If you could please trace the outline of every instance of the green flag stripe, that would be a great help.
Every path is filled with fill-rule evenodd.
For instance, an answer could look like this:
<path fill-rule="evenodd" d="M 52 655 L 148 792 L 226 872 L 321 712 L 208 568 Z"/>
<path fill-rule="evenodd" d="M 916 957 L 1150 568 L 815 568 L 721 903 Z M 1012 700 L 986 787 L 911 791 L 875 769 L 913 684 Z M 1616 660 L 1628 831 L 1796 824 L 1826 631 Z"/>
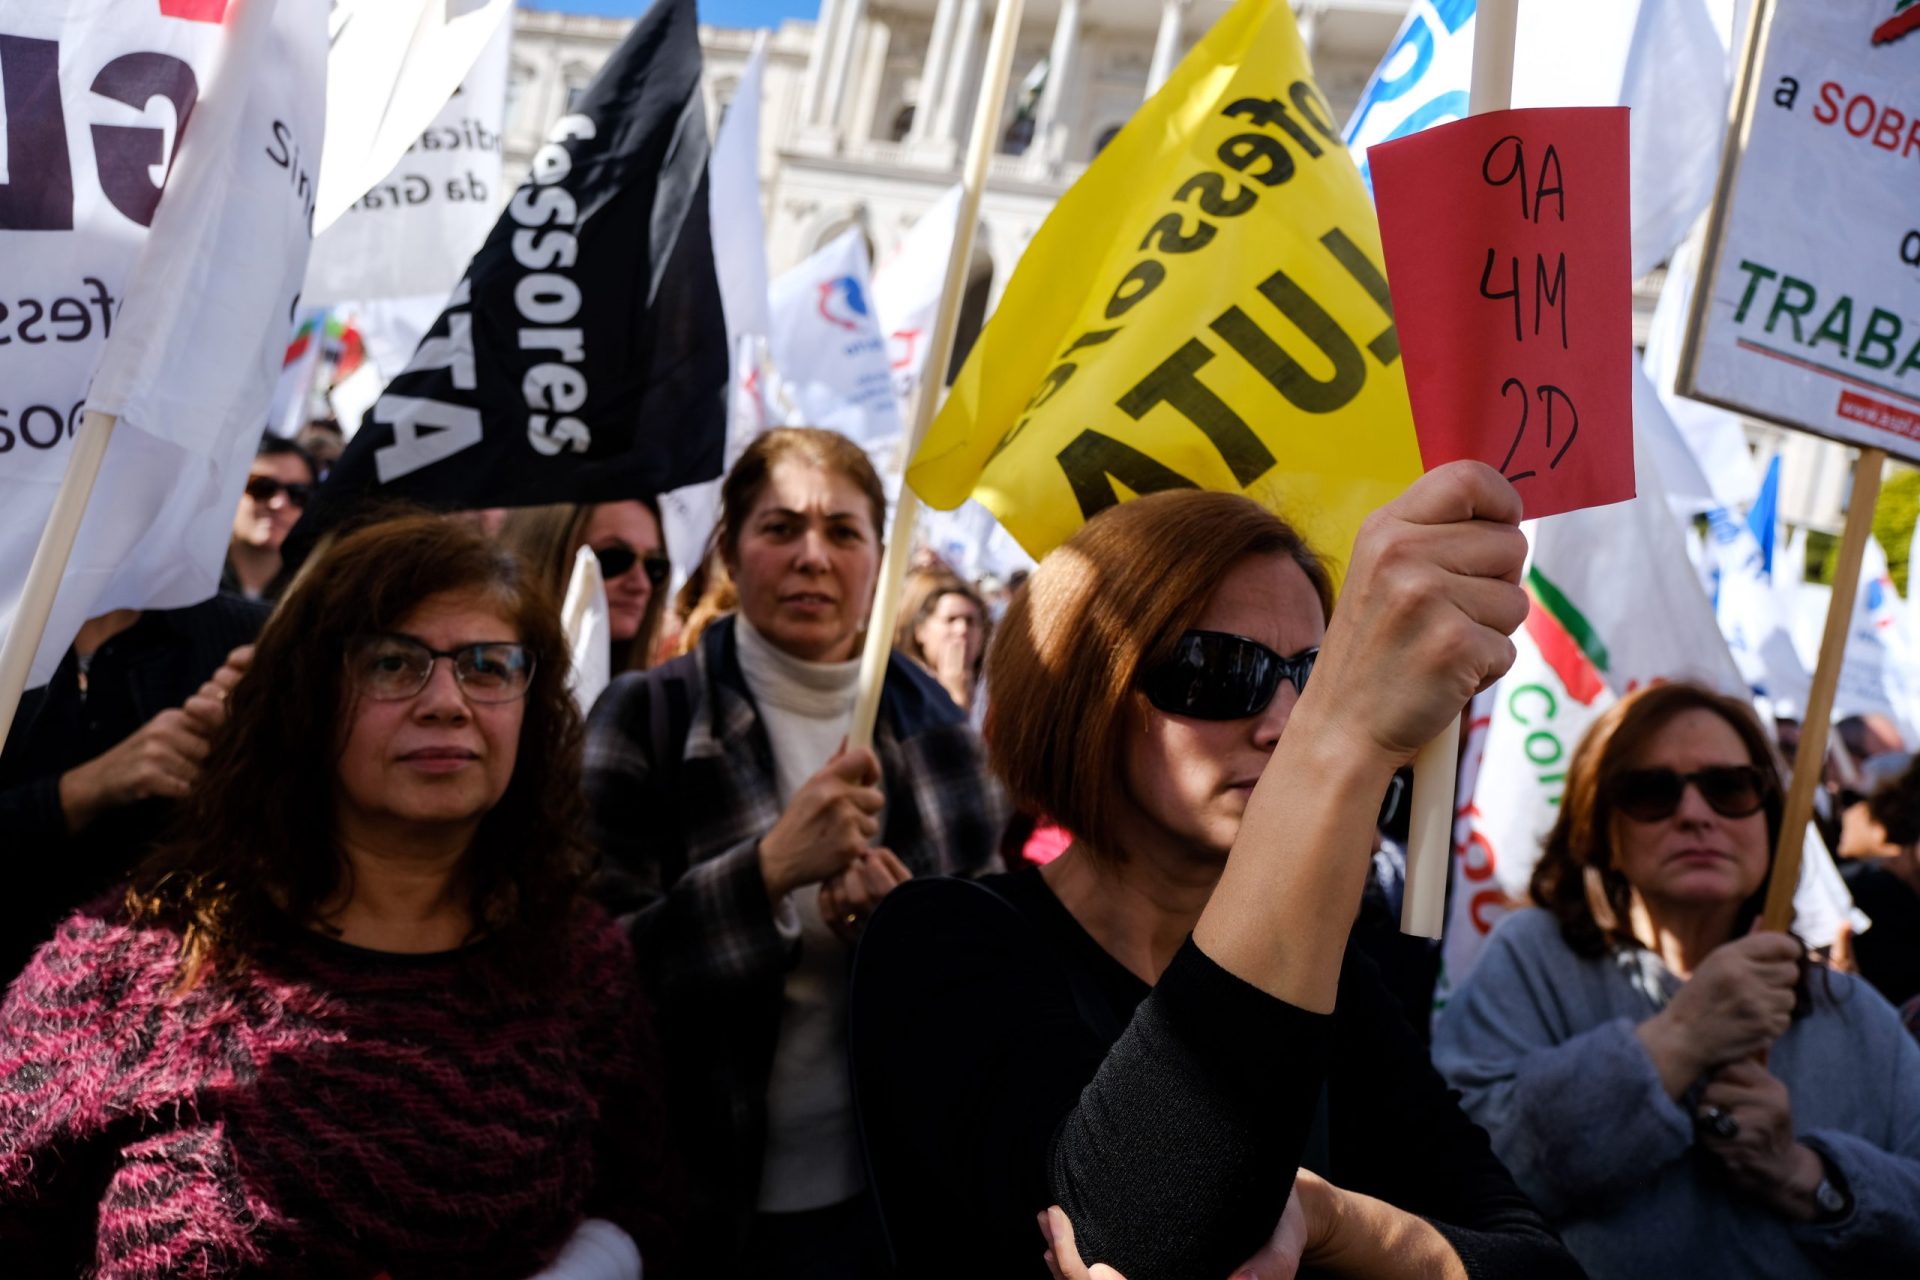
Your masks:
<path fill-rule="evenodd" d="M 1605 673 L 1609 668 L 1609 658 L 1605 645 L 1591 624 L 1558 587 L 1542 574 L 1537 567 L 1531 567 L 1528 574 L 1528 582 L 1540 604 L 1545 608 L 1576 642 L 1597 670 Z"/>

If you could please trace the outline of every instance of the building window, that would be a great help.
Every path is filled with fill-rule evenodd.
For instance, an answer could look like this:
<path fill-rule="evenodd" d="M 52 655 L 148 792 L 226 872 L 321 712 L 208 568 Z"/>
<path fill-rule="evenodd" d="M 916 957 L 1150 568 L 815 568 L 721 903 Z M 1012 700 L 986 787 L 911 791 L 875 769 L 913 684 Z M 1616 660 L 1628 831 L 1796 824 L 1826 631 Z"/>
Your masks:
<path fill-rule="evenodd" d="M 1113 140 L 1121 130 L 1122 125 L 1112 125 L 1102 131 L 1097 137 L 1092 150 L 1092 156 L 1097 157 Z"/>
<path fill-rule="evenodd" d="M 1000 150 L 1004 154 L 1017 156 L 1025 154 L 1031 146 L 1035 135 L 1036 121 L 1032 115 L 1023 112 L 1010 123 L 1004 132 Z"/>
<path fill-rule="evenodd" d="M 912 104 L 908 104 L 900 109 L 895 115 L 889 130 L 889 139 L 893 142 L 903 142 L 911 131 L 917 108 Z"/>
<path fill-rule="evenodd" d="M 535 72 L 524 64 L 515 62 L 512 66 L 505 90 L 503 118 L 508 127 L 512 126 L 516 119 L 528 85 L 535 79 Z"/>

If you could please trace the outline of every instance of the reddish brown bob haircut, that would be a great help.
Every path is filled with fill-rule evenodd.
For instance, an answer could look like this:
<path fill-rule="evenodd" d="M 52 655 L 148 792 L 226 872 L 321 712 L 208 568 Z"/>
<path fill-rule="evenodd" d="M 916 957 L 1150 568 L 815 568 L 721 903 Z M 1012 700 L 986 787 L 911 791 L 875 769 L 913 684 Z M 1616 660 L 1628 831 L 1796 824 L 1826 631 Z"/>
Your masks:
<path fill-rule="evenodd" d="M 985 730 L 991 761 L 1018 805 L 1056 820 L 1097 856 L 1114 857 L 1123 846 L 1115 801 L 1123 782 L 1123 740 L 1136 704 L 1145 705 L 1135 686 L 1141 670 L 1168 658 L 1230 570 L 1250 556 L 1287 556 L 1311 581 L 1325 614 L 1332 611 L 1333 589 L 1329 570 L 1291 526 L 1247 497 L 1182 489 L 1145 496 L 1102 512 L 1046 557 L 1013 599 L 994 637 L 987 668 L 990 697 Z"/>
<path fill-rule="evenodd" d="M 184 980 L 191 983 L 207 961 L 246 963 L 293 929 L 319 926 L 321 908 L 347 886 L 350 871 L 338 843 L 335 816 L 338 763 L 355 705 L 344 658 L 355 638 L 394 631 L 427 598 L 450 592 L 475 592 L 497 605 L 535 657 L 514 772 L 500 801 L 485 816 L 459 869 L 476 936 L 488 938 L 502 975 L 543 975 L 559 953 L 587 863 L 588 845 L 580 827 L 581 723 L 566 683 L 570 656 L 554 599 L 531 566 L 463 520 L 415 514 L 348 531 L 310 561 L 259 635 L 251 667 L 229 696 L 229 717 L 215 739 L 172 839 L 136 870 L 127 901 L 136 918 L 164 919 L 185 931 Z"/>
<path fill-rule="evenodd" d="M 1650 685 L 1626 696 L 1605 711 L 1577 744 L 1570 762 L 1558 814 L 1529 885 L 1531 900 L 1557 917 L 1564 940 L 1578 954 L 1592 958 L 1638 944 L 1631 931 L 1631 885 L 1614 864 L 1619 821 L 1610 799 L 1615 778 L 1634 765 L 1667 725 L 1682 713 L 1701 709 L 1719 717 L 1741 738 L 1750 764 L 1762 772 L 1767 789 L 1763 810 L 1766 816 L 1769 862 L 1768 876 L 1738 912 L 1735 936 L 1742 935 L 1763 908 L 1785 812 L 1780 773 L 1773 747 L 1749 704 L 1689 681 Z"/>

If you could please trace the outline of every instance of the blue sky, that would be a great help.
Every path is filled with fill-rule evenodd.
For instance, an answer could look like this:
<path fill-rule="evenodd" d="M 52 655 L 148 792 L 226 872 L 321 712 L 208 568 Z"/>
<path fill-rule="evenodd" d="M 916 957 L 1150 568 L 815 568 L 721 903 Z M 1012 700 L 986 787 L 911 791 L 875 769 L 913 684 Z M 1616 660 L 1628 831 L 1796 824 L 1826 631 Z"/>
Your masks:
<path fill-rule="evenodd" d="M 702 21 L 719 25 L 745 27 L 776 26 L 783 17 L 813 18 L 819 11 L 818 0 L 696 0 Z M 523 7 L 569 12 L 631 17 L 636 16 L 648 6 L 650 0 L 516 0 Z"/>

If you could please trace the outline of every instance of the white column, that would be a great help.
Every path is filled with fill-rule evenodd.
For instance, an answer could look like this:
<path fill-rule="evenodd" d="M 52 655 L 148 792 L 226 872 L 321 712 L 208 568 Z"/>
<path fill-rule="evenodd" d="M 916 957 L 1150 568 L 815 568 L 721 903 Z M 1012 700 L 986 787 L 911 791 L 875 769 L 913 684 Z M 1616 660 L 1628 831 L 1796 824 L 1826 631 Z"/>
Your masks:
<path fill-rule="evenodd" d="M 1188 0 L 1162 0 L 1161 17 L 1147 79 L 1146 96 L 1150 97 L 1163 86 L 1177 64 L 1182 52 L 1184 11 Z"/>
<path fill-rule="evenodd" d="M 852 100 L 852 113 L 845 123 L 846 140 L 850 143 L 869 141 L 875 134 L 879 101 L 885 79 L 892 34 L 890 23 L 877 18 L 868 23 L 861 72 Z"/>
<path fill-rule="evenodd" d="M 909 142 L 920 142 L 931 136 L 939 97 L 945 81 L 950 44 L 955 22 L 958 0 L 939 0 L 915 104 L 914 120 L 909 135 Z"/>
<path fill-rule="evenodd" d="M 1032 151 L 1044 163 L 1053 163 L 1064 151 L 1064 139 L 1055 138 L 1056 130 L 1064 132 L 1059 117 L 1069 81 L 1074 71 L 1074 56 L 1080 36 L 1080 0 L 1063 0 L 1050 49 L 1047 77 L 1037 106 Z"/>
<path fill-rule="evenodd" d="M 828 68 L 833 36 L 842 0 L 822 0 L 816 21 L 802 95 L 800 123 L 804 125 L 813 123 L 819 116 L 822 97 L 828 75 Z"/>
<path fill-rule="evenodd" d="M 979 74 L 974 65 L 979 55 L 983 0 L 962 0 L 954 37 L 953 52 L 948 71 L 944 74 L 939 112 L 934 131 L 935 139 L 958 143 L 958 128 L 968 92 Z"/>
<path fill-rule="evenodd" d="M 834 127 L 842 116 L 849 77 L 864 18 L 865 0 L 842 0 L 837 33 L 833 48 L 828 79 L 821 107 L 820 120 L 830 127 Z"/>
<path fill-rule="evenodd" d="M 1316 53 L 1319 22 L 1325 7 L 1321 0 L 1295 0 L 1296 23 L 1304 49 L 1310 60 Z"/>

